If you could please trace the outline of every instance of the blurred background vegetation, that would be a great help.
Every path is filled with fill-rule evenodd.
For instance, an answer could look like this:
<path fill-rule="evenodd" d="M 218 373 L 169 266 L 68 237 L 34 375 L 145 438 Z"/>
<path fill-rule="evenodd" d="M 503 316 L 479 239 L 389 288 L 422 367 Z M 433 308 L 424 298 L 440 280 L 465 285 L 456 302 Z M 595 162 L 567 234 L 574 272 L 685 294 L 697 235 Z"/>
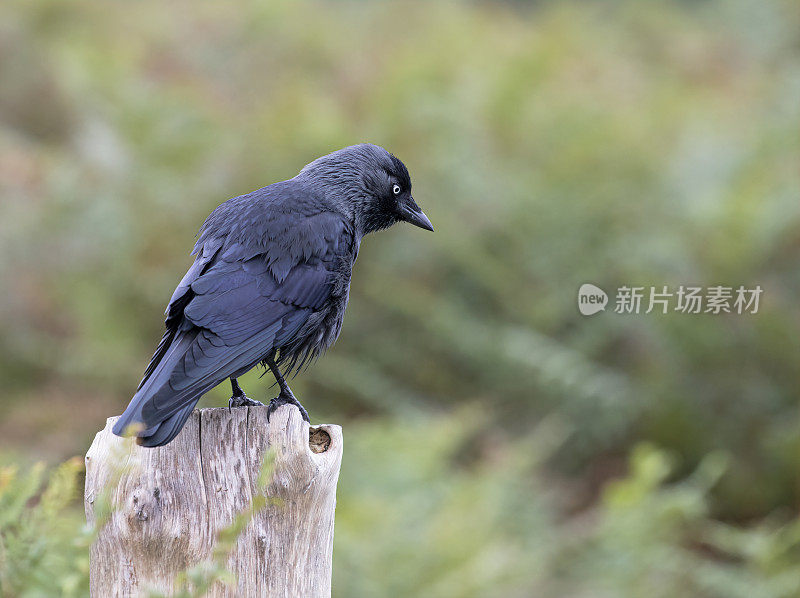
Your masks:
<path fill-rule="evenodd" d="M 775 597 L 800 596 L 800 311 L 800 5 L 794 0 L 603 1 L 478 3 L 102 2 L 95 0 L 6 0 L 0 6 L 0 592 L 9 596 L 85 595 L 85 545 L 75 455 L 82 455 L 107 417 L 123 411 L 161 334 L 163 307 L 187 266 L 195 232 L 208 212 L 225 199 L 292 176 L 313 157 L 364 140 L 387 146 L 410 167 L 416 198 L 437 227 L 435 235 L 402 226 L 366 239 L 354 274 L 350 307 L 339 343 L 292 386 L 316 420 L 341 423 L 347 438 L 337 516 L 333 588 L 340 597 L 626 596 Z M 764 292 L 758 315 L 578 315 L 576 289 L 587 280 L 611 291 L 622 285 L 761 285 Z M 251 398 L 269 398 L 268 381 L 253 371 L 242 382 Z M 224 405 L 228 387 L 210 392 L 201 405 Z M 33 462 L 66 463 L 48 473 Z"/>

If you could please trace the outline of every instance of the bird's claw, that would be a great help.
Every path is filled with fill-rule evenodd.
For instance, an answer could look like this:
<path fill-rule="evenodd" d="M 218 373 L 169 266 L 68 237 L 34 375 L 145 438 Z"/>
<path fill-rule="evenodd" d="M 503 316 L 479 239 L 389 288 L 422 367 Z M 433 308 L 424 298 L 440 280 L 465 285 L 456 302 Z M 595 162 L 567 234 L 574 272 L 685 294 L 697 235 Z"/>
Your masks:
<path fill-rule="evenodd" d="M 229 400 L 229 408 L 251 406 L 263 406 L 264 404 L 259 401 L 251 399 L 242 393 L 241 395 L 233 395 Z"/>
<path fill-rule="evenodd" d="M 294 396 L 282 393 L 270 401 L 267 412 L 267 419 L 269 422 L 271 414 L 281 406 L 287 404 L 296 406 L 299 410 L 303 419 L 310 424 L 310 419 L 307 411 Z"/>

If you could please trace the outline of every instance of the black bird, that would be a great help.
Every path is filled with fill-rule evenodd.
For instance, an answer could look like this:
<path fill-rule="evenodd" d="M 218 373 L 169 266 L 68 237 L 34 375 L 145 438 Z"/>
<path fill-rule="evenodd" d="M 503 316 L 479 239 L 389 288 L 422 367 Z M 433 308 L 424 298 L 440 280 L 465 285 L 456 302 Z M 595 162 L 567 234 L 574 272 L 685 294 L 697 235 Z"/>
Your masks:
<path fill-rule="evenodd" d="M 281 391 L 269 404 L 270 413 L 281 404 L 295 404 L 308 422 L 308 414 L 288 387 L 285 377 L 328 348 L 338 337 L 348 299 L 352 268 L 363 236 L 402 221 L 433 231 L 432 224 L 413 199 L 409 174 L 404 164 L 381 146 L 362 144 L 338 150 L 309 163 L 293 178 L 226 201 L 212 212 L 200 229 L 194 249 L 195 260 L 173 294 L 166 311 L 166 330 L 127 409 L 112 428 L 115 434 L 122 435 L 134 424 L 138 443 L 149 448 L 166 444 L 178 434 L 201 395 L 230 377 L 232 388 L 231 406 L 263 404 L 248 398 L 237 383 L 237 378 L 260 363 L 271 370 Z"/>

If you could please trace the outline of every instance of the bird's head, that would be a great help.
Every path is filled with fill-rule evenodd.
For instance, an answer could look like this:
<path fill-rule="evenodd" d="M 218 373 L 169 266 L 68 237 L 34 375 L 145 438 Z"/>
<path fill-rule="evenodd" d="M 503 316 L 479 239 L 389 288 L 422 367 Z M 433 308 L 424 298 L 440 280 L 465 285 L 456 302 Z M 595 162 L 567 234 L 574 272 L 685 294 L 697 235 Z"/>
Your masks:
<path fill-rule="evenodd" d="M 433 232 L 433 225 L 411 196 L 411 180 L 407 169 L 401 161 L 382 147 L 371 144 L 360 144 L 347 147 L 322 157 L 304 167 L 300 174 L 325 183 L 327 194 L 351 214 L 363 234 L 387 228 L 397 222 L 404 221 Z"/>

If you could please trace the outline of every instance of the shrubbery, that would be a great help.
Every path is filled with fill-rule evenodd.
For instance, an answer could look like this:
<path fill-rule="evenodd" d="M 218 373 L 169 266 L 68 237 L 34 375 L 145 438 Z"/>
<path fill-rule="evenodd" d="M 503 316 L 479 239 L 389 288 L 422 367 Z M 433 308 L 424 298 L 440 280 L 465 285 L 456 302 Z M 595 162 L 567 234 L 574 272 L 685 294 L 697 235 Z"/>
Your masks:
<path fill-rule="evenodd" d="M 631 455 L 629 475 L 606 485 L 596 505 L 575 518 L 562 498 L 564 491 L 542 465 L 567 437 L 561 424 L 548 419 L 529 434 L 510 442 L 480 434 L 474 414 L 407 422 L 403 424 L 374 422 L 349 428 L 338 499 L 334 556 L 334 595 L 339 596 L 463 598 L 594 596 L 622 598 L 691 596 L 701 598 L 790 598 L 800 593 L 800 573 L 796 566 L 800 545 L 800 524 L 781 525 L 774 522 L 738 527 L 720 523 L 709 516 L 708 494 L 730 463 L 721 454 L 711 454 L 684 480 L 670 484 L 673 456 L 650 445 L 638 445 Z M 42 465 L 23 475 L 9 466 L 0 473 L 0 590 L 3 596 L 87 596 L 88 542 L 90 536 L 74 498 L 81 481 L 80 461 L 72 460 L 46 474 Z M 188 597 L 203 595 L 188 589 L 226 578 L 223 558 L 190 570 L 177 582 Z M 226 532 L 235 535 L 247 517 Z"/>

